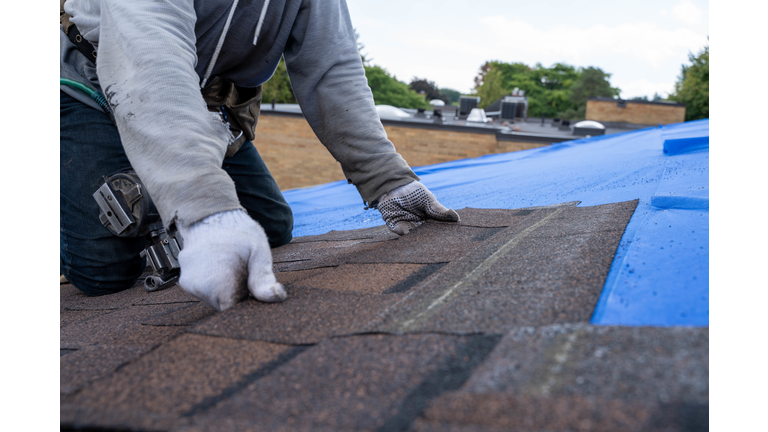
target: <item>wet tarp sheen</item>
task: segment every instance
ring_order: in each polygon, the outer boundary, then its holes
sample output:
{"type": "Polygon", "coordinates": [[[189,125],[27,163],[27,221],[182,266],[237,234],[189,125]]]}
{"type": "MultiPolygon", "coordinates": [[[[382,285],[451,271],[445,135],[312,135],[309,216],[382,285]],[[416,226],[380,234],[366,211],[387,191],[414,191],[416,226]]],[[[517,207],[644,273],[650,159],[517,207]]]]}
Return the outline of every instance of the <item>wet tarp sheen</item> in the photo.
{"type": "MultiPolygon", "coordinates": [[[[640,199],[639,203],[618,248],[592,320],[592,324],[672,326],[709,326],[709,119],[571,141],[531,150],[492,155],[415,168],[415,172],[444,205],[456,209],[467,207],[508,209],[548,205],[571,201],[581,201],[581,207],[640,199]]],[[[295,221],[294,237],[327,233],[331,230],[347,230],[382,225],[383,221],[376,210],[366,211],[354,187],[343,180],[309,188],[292,190],[283,193],[293,209],[295,221]]]]}

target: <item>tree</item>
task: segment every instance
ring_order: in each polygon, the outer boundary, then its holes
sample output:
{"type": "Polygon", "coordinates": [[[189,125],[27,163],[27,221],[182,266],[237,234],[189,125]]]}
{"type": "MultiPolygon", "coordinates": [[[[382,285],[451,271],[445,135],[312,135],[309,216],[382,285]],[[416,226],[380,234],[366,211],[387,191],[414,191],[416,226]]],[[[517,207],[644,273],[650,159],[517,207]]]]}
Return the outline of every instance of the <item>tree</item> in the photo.
{"type": "Polygon", "coordinates": [[[528,115],[533,116],[540,116],[555,117],[560,112],[575,106],[569,98],[569,88],[579,75],[578,71],[573,66],[558,63],[549,68],[544,67],[540,64],[536,64],[533,68],[521,63],[506,63],[498,61],[485,62],[475,78],[475,94],[481,97],[480,107],[486,107],[516,88],[523,90],[528,98],[528,115]]]}
{"type": "Polygon", "coordinates": [[[373,94],[374,102],[378,105],[383,104],[403,108],[428,108],[429,104],[425,101],[423,96],[409,89],[407,84],[399,81],[389,75],[387,71],[378,66],[364,66],[365,73],[368,80],[368,84],[373,94]]]}
{"type": "Polygon", "coordinates": [[[620,89],[611,87],[609,80],[611,74],[606,73],[599,68],[591,67],[592,66],[579,70],[579,76],[570,87],[570,99],[575,106],[565,110],[557,116],[574,120],[581,120],[585,118],[586,106],[587,102],[590,97],[608,97],[612,98],[620,94],[620,89]]]}
{"type": "Polygon", "coordinates": [[[508,90],[504,87],[500,70],[492,69],[486,73],[483,80],[483,84],[476,90],[477,96],[480,96],[479,108],[485,108],[497,100],[510,93],[508,90]]]}
{"type": "Polygon", "coordinates": [[[447,88],[441,88],[440,91],[449,98],[449,104],[454,104],[459,102],[461,94],[459,91],[453,89],[447,88]]]}
{"type": "Polygon", "coordinates": [[[587,101],[590,97],[606,97],[613,98],[620,94],[620,89],[611,87],[609,79],[612,74],[606,73],[599,68],[591,67],[591,66],[581,70],[579,76],[570,88],[571,94],[571,99],[576,105],[585,106],[587,101]]]}
{"type": "Polygon", "coordinates": [[[359,34],[356,29],[353,29],[356,42],[359,54],[360,54],[362,62],[365,66],[368,66],[369,64],[373,59],[368,57],[367,58],[368,54],[364,54],[362,50],[366,47],[365,46],[361,41],[360,43],[360,38],[359,34]]]}
{"type": "Polygon", "coordinates": [[[709,54],[707,44],[698,55],[689,54],[690,65],[682,65],[681,72],[675,85],[675,91],[668,99],[686,104],[686,121],[710,118],[709,117],[709,54]]]}
{"type": "Polygon", "coordinates": [[[445,104],[450,104],[450,98],[439,90],[435,83],[426,79],[422,79],[417,77],[414,77],[409,86],[410,89],[420,94],[423,93],[428,101],[436,99],[442,100],[445,104]]]}
{"type": "Polygon", "coordinates": [[[262,99],[263,103],[271,103],[273,99],[277,103],[297,103],[295,96],[294,96],[288,75],[284,59],[281,56],[277,69],[271,78],[267,82],[262,85],[262,99]]]}

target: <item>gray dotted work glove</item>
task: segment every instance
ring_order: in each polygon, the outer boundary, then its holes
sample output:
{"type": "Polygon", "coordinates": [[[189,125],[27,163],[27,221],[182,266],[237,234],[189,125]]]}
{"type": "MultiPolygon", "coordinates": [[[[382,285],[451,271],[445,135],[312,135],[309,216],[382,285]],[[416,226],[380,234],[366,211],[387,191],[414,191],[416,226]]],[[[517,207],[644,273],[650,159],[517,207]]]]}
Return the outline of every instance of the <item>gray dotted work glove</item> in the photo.
{"type": "Polygon", "coordinates": [[[460,217],[456,212],[440,204],[432,193],[420,182],[416,181],[402,186],[380,196],[378,200],[377,208],[381,213],[383,219],[390,230],[399,235],[403,235],[420,225],[428,219],[449,222],[460,222],[460,217]]]}

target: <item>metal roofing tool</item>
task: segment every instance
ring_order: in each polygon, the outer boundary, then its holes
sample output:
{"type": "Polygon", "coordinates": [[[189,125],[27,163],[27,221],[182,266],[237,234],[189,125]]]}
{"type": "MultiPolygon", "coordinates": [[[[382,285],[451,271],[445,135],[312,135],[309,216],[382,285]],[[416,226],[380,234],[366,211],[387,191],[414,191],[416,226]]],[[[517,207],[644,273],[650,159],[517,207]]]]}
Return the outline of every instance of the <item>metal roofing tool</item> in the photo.
{"type": "Polygon", "coordinates": [[[100,209],[99,219],[104,226],[115,235],[122,237],[146,237],[149,244],[139,255],[145,257],[153,270],[153,274],[144,279],[144,285],[148,293],[168,287],[179,278],[180,272],[178,256],[183,246],[183,240],[181,234],[173,228],[166,230],[156,208],[135,172],[125,171],[100,178],[101,185],[93,195],[100,209]]]}

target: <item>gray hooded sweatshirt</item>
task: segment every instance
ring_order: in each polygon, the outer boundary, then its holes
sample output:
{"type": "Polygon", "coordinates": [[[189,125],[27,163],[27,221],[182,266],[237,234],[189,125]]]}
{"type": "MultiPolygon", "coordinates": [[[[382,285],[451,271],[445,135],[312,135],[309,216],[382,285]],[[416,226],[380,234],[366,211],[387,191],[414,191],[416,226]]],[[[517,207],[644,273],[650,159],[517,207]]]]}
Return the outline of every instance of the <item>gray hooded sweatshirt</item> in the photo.
{"type": "MultiPolygon", "coordinates": [[[[418,179],[387,137],[376,111],[361,61],[345,0],[201,0],[130,1],[68,0],[64,8],[85,39],[97,48],[97,66],[93,66],[61,32],[61,77],[86,83],[104,93],[112,107],[125,152],[154,201],[167,227],[173,223],[188,226],[214,213],[242,208],[237,198],[234,184],[221,166],[231,135],[225,124],[208,112],[199,89],[216,75],[242,87],[256,87],[267,81],[276,70],[280,57],[284,55],[294,94],[316,136],[341,165],[348,180],[356,186],[364,202],[373,203],[381,194],[418,179]]],[[[62,90],[92,106],[97,107],[88,97],[62,85],[62,90]]]]}

